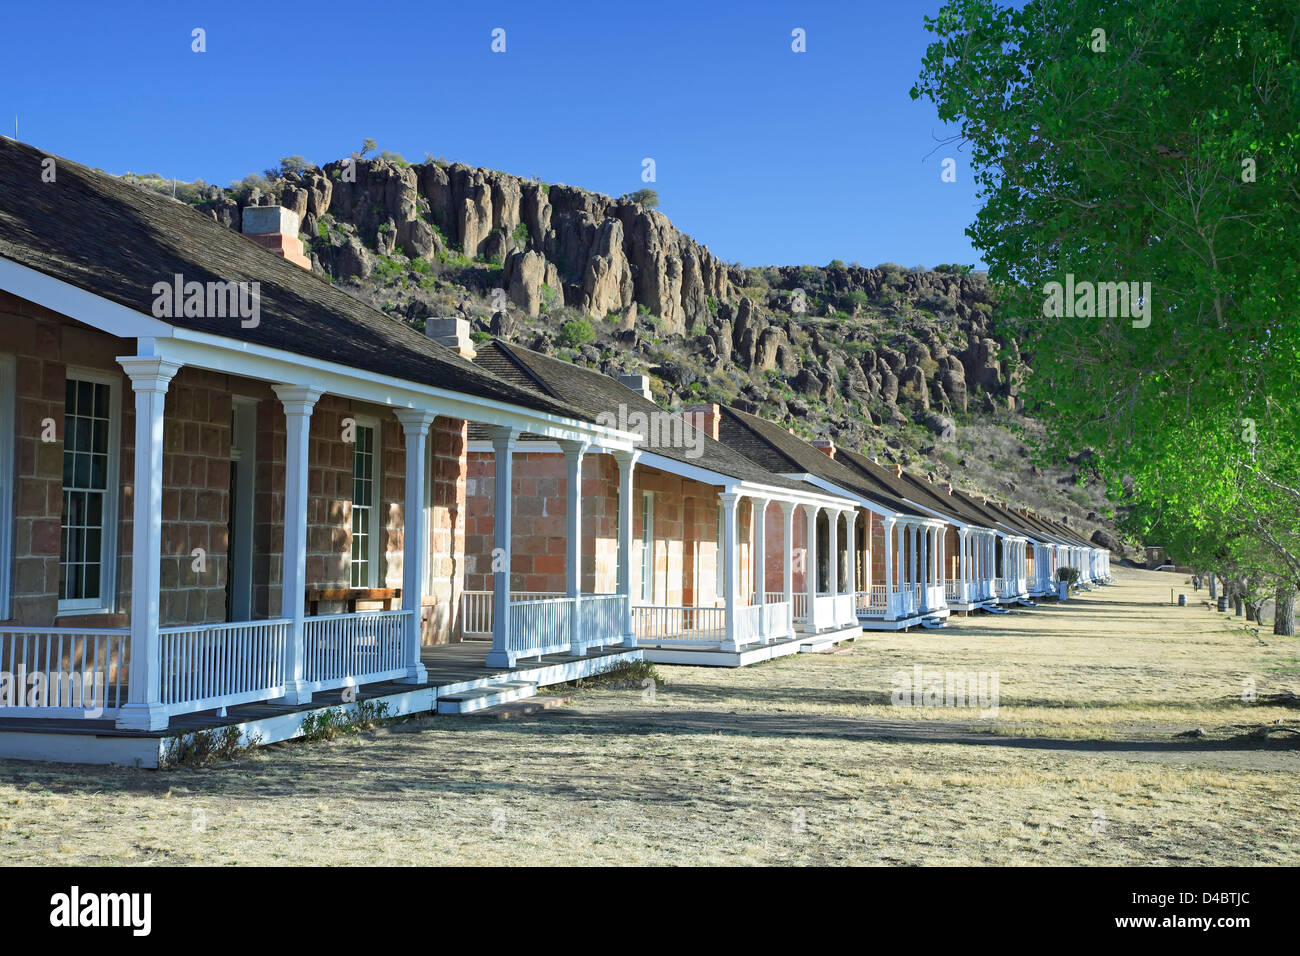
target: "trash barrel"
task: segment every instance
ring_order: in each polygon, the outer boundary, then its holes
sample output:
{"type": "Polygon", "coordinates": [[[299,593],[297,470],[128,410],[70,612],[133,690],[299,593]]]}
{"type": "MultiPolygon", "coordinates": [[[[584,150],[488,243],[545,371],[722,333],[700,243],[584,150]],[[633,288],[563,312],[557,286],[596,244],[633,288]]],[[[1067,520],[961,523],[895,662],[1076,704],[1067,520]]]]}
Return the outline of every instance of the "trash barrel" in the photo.
{"type": "Polygon", "coordinates": [[[1217,610],[1220,612],[1226,612],[1228,603],[1228,598],[1225,596],[1221,596],[1217,598],[1217,610]]]}
{"type": "Polygon", "coordinates": [[[1177,602],[1178,606],[1187,606],[1187,596],[1184,594],[1179,594],[1177,602]]]}

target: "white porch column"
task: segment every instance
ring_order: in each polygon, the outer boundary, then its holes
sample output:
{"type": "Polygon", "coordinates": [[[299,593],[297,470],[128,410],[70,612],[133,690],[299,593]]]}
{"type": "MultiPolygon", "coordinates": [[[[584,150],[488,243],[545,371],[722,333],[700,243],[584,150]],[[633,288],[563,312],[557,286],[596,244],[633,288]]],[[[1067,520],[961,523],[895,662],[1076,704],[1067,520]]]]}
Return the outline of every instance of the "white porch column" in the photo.
{"type": "Polygon", "coordinates": [[[858,593],[856,566],[856,522],[857,516],[856,509],[852,509],[846,512],[846,575],[848,587],[847,591],[852,599],[851,603],[852,613],[847,622],[850,626],[857,621],[857,591],[858,593]]]}
{"type": "Polygon", "coordinates": [[[739,578],[737,532],[737,505],[740,495],[734,492],[723,492],[718,495],[723,507],[723,535],[725,626],[724,645],[733,650],[738,650],[737,621],[739,578]]]}
{"type": "Polygon", "coordinates": [[[312,694],[305,682],[304,660],[305,599],[310,417],[322,390],[307,386],[277,385],[272,387],[284,408],[287,430],[285,475],[284,530],[280,616],[292,622],[285,652],[285,701],[290,704],[308,703],[312,694]]]}
{"type": "Polygon", "coordinates": [[[914,595],[918,581],[919,559],[919,530],[916,524],[910,525],[911,537],[911,550],[909,562],[910,570],[909,586],[914,595]]]}
{"type": "Polygon", "coordinates": [[[920,610],[924,612],[931,610],[929,597],[932,580],[932,553],[931,538],[934,529],[927,525],[920,529],[921,546],[919,559],[920,575],[920,610]]]}
{"type": "Polygon", "coordinates": [[[564,454],[566,465],[566,532],[565,575],[566,597],[573,600],[570,639],[570,651],[573,656],[582,657],[586,655],[587,643],[582,631],[581,614],[581,550],[582,536],[581,513],[581,484],[582,462],[590,443],[581,441],[561,440],[560,445],[564,454]]]}
{"type": "Polygon", "coordinates": [[[406,452],[405,465],[402,609],[410,612],[405,622],[403,656],[407,682],[422,683],[427,680],[427,673],[421,659],[422,610],[429,555],[428,522],[426,513],[425,480],[429,441],[429,429],[437,416],[433,411],[421,409],[398,409],[395,413],[403,428],[406,452]]]}
{"type": "Polygon", "coordinates": [[[837,509],[827,509],[828,521],[828,565],[827,594],[833,597],[839,594],[839,545],[838,534],[841,512],[837,509]]]}
{"type": "Polygon", "coordinates": [[[122,729],[159,730],[167,726],[169,717],[161,702],[161,652],[159,640],[163,439],[165,396],[169,383],[181,366],[155,357],[118,357],[117,361],[129,375],[135,395],[135,445],[133,507],[132,576],[128,697],[115,723],[122,729]]]}
{"type": "Polygon", "coordinates": [[[494,455],[494,546],[492,556],[493,594],[493,646],[486,659],[487,667],[512,667],[516,656],[510,648],[510,614],[513,481],[513,455],[520,433],[519,429],[499,427],[490,431],[494,455]]]}
{"type": "Polygon", "coordinates": [[[943,604],[948,604],[948,528],[939,528],[939,573],[935,581],[944,597],[943,604]]]}
{"type": "Polygon", "coordinates": [[[885,616],[888,621],[896,619],[894,595],[897,591],[894,578],[894,534],[895,520],[892,516],[884,520],[884,574],[886,587],[885,602],[885,616]]]}
{"type": "Polygon", "coordinates": [[[789,501],[781,501],[780,506],[783,518],[783,599],[787,605],[787,614],[788,634],[792,639],[794,635],[793,586],[793,533],[794,503],[789,501]]]}
{"type": "Polygon", "coordinates": [[[754,554],[753,561],[755,600],[754,604],[761,605],[765,603],[766,578],[765,557],[766,544],[765,539],[766,512],[770,498],[751,498],[751,521],[753,525],[754,554]]]}
{"type": "Polygon", "coordinates": [[[970,579],[968,563],[969,529],[962,527],[959,531],[959,560],[958,565],[960,597],[964,604],[970,600],[970,588],[969,583],[970,579]]]}
{"type": "Polygon", "coordinates": [[[805,585],[807,605],[805,628],[810,632],[815,632],[815,605],[817,594],[817,517],[820,507],[813,505],[804,505],[807,529],[805,557],[805,585]]]}
{"type": "Polygon", "coordinates": [[[633,515],[633,487],[634,467],[641,454],[637,451],[614,452],[619,474],[619,491],[617,525],[618,551],[617,584],[618,593],[624,596],[626,603],[623,642],[624,646],[635,647],[636,643],[631,600],[631,570],[633,515]]]}

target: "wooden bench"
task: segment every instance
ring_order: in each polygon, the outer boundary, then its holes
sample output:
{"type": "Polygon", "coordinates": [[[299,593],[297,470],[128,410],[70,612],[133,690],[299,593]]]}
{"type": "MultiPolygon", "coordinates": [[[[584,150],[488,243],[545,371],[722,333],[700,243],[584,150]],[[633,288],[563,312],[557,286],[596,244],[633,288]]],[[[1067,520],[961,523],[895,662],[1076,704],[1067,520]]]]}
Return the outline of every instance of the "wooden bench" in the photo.
{"type": "Polygon", "coordinates": [[[334,588],[332,589],[309,589],[306,593],[307,615],[316,616],[319,612],[319,604],[323,601],[346,603],[348,613],[356,612],[358,602],[369,601],[383,601],[383,610],[400,610],[401,588],[334,588]]]}

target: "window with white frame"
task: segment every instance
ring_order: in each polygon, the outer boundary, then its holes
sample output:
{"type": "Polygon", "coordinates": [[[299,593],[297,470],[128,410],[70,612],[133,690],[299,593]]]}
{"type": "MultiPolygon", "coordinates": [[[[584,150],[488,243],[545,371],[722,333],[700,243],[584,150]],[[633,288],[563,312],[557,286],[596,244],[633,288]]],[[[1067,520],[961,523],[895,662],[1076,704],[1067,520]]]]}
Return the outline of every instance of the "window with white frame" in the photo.
{"type": "Polygon", "coordinates": [[[65,391],[59,610],[64,611],[94,611],[113,610],[115,595],[116,521],[118,485],[118,454],[120,421],[119,378],[106,373],[69,369],[65,391]]]}
{"type": "Polygon", "coordinates": [[[653,522],[653,495],[649,492],[643,492],[642,498],[641,572],[640,577],[640,599],[645,602],[653,602],[654,543],[653,522]]]}
{"type": "Polygon", "coordinates": [[[10,581],[12,574],[12,543],[14,480],[13,466],[15,441],[15,386],[16,364],[14,356],[0,355],[0,621],[10,617],[9,604],[10,581]]]}
{"type": "Polygon", "coordinates": [[[381,465],[376,423],[363,424],[358,420],[355,428],[352,515],[352,543],[350,561],[350,585],[355,588],[377,587],[378,575],[379,516],[380,512],[379,500],[381,465]]]}

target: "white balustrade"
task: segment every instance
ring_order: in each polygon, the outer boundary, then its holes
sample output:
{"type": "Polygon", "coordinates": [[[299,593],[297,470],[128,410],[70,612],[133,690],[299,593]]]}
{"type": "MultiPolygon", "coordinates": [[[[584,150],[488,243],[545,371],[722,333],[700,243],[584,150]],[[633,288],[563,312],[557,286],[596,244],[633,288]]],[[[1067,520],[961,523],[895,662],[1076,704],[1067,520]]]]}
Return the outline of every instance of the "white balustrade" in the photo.
{"type": "MultiPolygon", "coordinates": [[[[471,590],[462,591],[461,606],[462,636],[467,640],[491,640],[493,618],[492,591],[471,590]]],[[[510,597],[511,602],[517,602],[541,600],[566,596],[561,592],[516,592],[512,591],[510,597]]]]}
{"type": "Polygon", "coordinates": [[[115,715],[119,706],[126,701],[129,631],[122,629],[0,627],[0,670],[8,680],[0,681],[0,716],[89,718],[115,715]]]}
{"type": "Polygon", "coordinates": [[[404,620],[412,610],[360,612],[306,618],[304,625],[304,680],[315,691],[403,677],[406,671],[402,657],[402,640],[404,620]]]}
{"type": "Polygon", "coordinates": [[[274,698],[284,694],[284,670],[285,644],[292,622],[281,619],[168,627],[159,629],[160,653],[160,700],[169,714],[186,713],[274,698]]]}
{"type": "Polygon", "coordinates": [[[632,611],[636,639],[657,643],[721,643],[725,638],[725,609],[717,607],[657,606],[633,606],[632,611]]]}
{"type": "Polygon", "coordinates": [[[622,642],[627,600],[626,596],[615,594],[582,595],[579,603],[581,628],[581,641],[589,647],[622,642]]]}
{"type": "Polygon", "coordinates": [[[537,657],[565,652],[571,648],[571,631],[576,599],[567,597],[560,597],[510,602],[508,648],[515,657],[537,657]]]}

